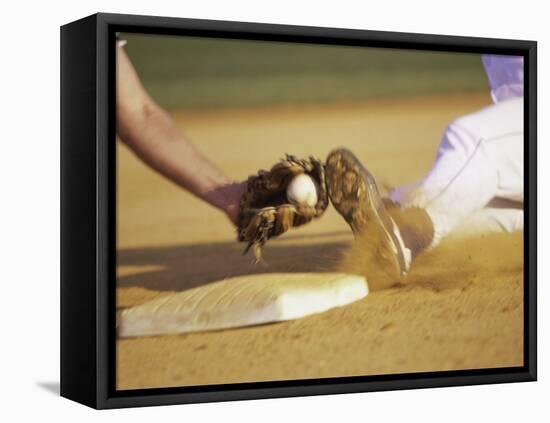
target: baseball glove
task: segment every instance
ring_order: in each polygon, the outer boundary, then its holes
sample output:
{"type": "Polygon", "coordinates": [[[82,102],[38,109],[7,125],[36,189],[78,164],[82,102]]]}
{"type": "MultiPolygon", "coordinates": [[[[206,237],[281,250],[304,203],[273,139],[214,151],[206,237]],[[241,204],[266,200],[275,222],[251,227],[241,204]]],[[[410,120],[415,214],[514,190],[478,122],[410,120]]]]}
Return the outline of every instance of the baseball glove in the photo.
{"type": "Polygon", "coordinates": [[[260,170],[257,175],[248,176],[247,185],[247,190],[241,198],[240,202],[237,229],[238,233],[238,241],[248,243],[243,253],[247,253],[251,247],[257,262],[261,260],[262,249],[267,240],[282,234],[291,228],[301,226],[322,215],[328,206],[328,197],[325,179],[324,164],[319,160],[311,156],[303,160],[287,154],[286,158],[275,164],[269,171],[260,170]],[[310,176],[318,185],[317,204],[313,206],[291,204],[286,195],[287,187],[293,178],[304,173],[310,176]]]}

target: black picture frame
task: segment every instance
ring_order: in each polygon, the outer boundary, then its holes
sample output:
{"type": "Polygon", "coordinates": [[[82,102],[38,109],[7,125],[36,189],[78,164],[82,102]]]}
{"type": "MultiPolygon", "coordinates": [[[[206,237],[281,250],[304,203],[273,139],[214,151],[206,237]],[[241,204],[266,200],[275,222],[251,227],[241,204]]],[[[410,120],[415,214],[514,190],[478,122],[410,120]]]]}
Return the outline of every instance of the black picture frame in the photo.
{"type": "Polygon", "coordinates": [[[94,408],[111,408],[359,392],[529,381],[537,380],[536,314],[537,271],[536,260],[537,240],[536,155],[537,125],[537,43],[527,41],[295,26],[98,13],[61,27],[61,395],[94,408]],[[524,366],[520,367],[290,381],[115,391],[115,290],[116,286],[115,139],[115,38],[117,32],[128,32],[313,43],[460,52],[522,55],[525,63],[525,216],[524,245],[525,268],[524,299],[524,366]]]}

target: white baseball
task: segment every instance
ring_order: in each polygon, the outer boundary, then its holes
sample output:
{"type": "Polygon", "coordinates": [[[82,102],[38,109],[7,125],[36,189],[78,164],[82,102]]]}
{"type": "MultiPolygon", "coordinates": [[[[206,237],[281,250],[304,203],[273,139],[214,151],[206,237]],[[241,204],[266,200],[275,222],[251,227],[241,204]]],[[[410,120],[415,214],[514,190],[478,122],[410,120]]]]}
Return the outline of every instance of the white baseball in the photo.
{"type": "Polygon", "coordinates": [[[292,204],[299,206],[308,206],[313,207],[317,204],[318,198],[318,185],[309,175],[301,174],[292,179],[287,188],[286,192],[288,201],[292,204]]]}

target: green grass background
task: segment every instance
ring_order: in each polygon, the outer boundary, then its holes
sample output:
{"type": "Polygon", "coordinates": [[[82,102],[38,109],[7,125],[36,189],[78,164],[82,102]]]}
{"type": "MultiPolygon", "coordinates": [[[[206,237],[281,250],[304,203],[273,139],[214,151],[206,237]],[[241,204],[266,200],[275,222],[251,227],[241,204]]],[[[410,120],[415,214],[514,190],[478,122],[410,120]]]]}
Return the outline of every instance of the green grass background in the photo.
{"type": "Polygon", "coordinates": [[[447,53],[407,50],[333,46],[306,44],[145,35],[139,34],[120,34],[128,43],[125,48],[136,68],[146,88],[157,101],[166,108],[208,108],[242,106],[362,101],[382,97],[396,97],[486,90],[486,77],[478,54],[447,53]]]}

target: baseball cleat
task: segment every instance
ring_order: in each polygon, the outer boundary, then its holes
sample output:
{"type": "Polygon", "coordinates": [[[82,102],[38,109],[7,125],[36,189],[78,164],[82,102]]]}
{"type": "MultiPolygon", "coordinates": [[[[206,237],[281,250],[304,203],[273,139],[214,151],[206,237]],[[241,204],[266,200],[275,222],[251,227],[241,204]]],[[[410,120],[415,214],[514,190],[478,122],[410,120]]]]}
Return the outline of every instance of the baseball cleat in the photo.
{"type": "Polygon", "coordinates": [[[374,224],[384,235],[382,241],[389,252],[401,276],[405,276],[409,270],[411,259],[411,252],[404,244],[399,228],[386,209],[374,177],[361,163],[351,151],[340,147],[329,154],[326,161],[326,181],[330,200],[335,208],[350,226],[355,235],[365,234],[370,230],[375,231],[374,224]]]}

